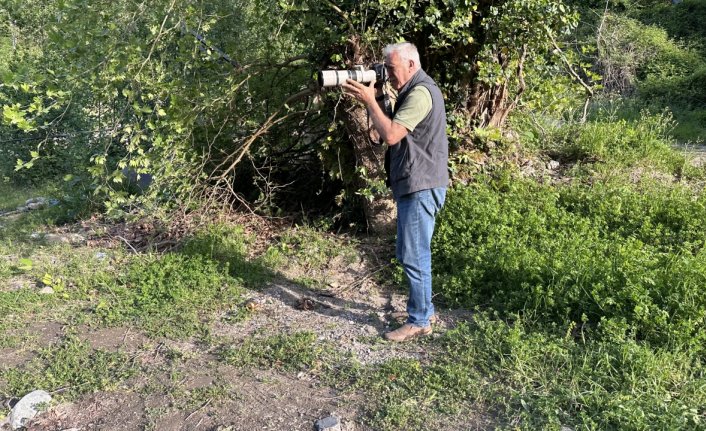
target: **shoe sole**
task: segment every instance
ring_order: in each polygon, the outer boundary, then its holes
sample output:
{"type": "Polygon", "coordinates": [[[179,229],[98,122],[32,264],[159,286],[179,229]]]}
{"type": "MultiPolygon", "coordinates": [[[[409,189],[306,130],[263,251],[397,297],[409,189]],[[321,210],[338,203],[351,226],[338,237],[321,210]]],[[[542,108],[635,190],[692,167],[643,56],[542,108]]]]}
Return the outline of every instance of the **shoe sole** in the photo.
{"type": "Polygon", "coordinates": [[[406,338],[399,340],[391,339],[387,337],[387,334],[385,334],[385,340],[393,342],[403,342],[410,341],[414,339],[432,335],[433,331],[431,327],[430,328],[429,326],[428,331],[420,331],[420,332],[406,338]]]}

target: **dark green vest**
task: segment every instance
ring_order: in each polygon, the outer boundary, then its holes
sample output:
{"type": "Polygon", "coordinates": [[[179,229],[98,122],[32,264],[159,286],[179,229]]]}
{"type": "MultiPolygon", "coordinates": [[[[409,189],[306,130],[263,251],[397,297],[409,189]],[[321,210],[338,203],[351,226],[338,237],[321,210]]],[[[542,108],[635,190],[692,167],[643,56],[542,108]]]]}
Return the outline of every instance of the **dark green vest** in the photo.
{"type": "Polygon", "coordinates": [[[410,132],[397,144],[389,147],[389,183],[395,199],[413,192],[440,187],[447,187],[449,182],[448,167],[448,139],[446,133],[446,117],[443,97],[437,85],[421,68],[400,91],[395,106],[394,115],[404,103],[411,90],[418,85],[426,87],[430,92],[432,100],[432,108],[428,115],[410,132]]]}

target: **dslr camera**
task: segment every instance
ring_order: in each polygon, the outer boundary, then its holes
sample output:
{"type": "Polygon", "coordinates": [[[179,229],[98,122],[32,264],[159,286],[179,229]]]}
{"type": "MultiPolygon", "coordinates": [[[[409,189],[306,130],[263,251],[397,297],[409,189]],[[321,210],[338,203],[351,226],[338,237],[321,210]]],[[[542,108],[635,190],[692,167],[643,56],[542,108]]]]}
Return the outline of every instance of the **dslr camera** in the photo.
{"type": "Polygon", "coordinates": [[[374,81],[381,86],[387,79],[387,74],[384,64],[378,63],[374,63],[367,69],[361,65],[349,70],[322,70],[317,73],[317,79],[320,87],[333,87],[342,85],[348,78],[361,83],[368,83],[374,81]]]}

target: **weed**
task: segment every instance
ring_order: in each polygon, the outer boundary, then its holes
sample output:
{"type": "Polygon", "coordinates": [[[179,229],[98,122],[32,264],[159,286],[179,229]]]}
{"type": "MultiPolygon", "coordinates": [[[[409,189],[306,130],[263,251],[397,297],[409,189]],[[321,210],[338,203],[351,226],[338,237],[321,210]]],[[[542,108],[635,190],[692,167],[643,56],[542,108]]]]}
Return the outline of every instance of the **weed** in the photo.
{"type": "Polygon", "coordinates": [[[576,184],[558,188],[517,180],[499,192],[492,183],[481,182],[450,192],[433,244],[437,290],[449,304],[469,306],[489,305],[506,315],[516,312],[540,316],[549,321],[562,324],[572,321],[596,326],[603,318],[626,322],[641,337],[662,346],[687,343],[699,346],[706,336],[701,328],[706,318],[706,300],[699,293],[701,281],[706,275],[706,255],[703,251],[706,226],[706,210],[702,199],[684,187],[667,188],[645,184],[637,188],[625,182],[595,183],[591,186],[576,184]]]}

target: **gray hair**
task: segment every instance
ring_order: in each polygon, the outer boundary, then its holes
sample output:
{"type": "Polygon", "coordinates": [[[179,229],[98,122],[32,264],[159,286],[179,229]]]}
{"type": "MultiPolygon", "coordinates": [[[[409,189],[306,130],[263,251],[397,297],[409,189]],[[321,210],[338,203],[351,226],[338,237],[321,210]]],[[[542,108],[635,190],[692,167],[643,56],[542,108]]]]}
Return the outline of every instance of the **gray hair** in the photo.
{"type": "Polygon", "coordinates": [[[387,59],[394,51],[398,54],[403,61],[412,60],[417,68],[421,68],[421,65],[419,53],[415,45],[409,42],[403,42],[394,44],[387,45],[384,49],[383,54],[387,59]]]}

